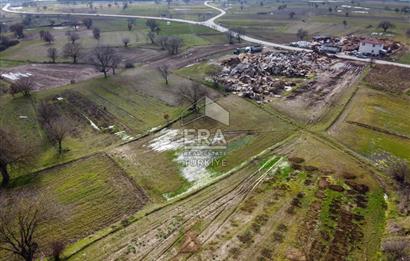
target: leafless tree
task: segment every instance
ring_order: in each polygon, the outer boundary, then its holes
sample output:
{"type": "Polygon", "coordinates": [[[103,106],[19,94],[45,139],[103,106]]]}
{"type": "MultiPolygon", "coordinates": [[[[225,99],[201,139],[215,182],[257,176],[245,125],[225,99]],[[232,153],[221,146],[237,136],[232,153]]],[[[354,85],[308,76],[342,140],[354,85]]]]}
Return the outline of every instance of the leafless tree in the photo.
{"type": "Polygon", "coordinates": [[[389,21],[383,21],[379,23],[378,28],[380,28],[384,30],[384,32],[388,32],[386,31],[388,30],[395,27],[396,26],[389,21]]]}
{"type": "Polygon", "coordinates": [[[51,121],[49,126],[50,127],[46,128],[47,134],[48,134],[51,141],[52,142],[56,144],[58,148],[58,153],[61,155],[63,151],[62,143],[63,143],[64,138],[68,135],[71,130],[72,129],[70,124],[69,121],[61,116],[59,116],[51,121]]]}
{"type": "Polygon", "coordinates": [[[181,87],[179,90],[181,97],[189,102],[191,106],[191,110],[195,112],[199,112],[198,102],[208,94],[207,90],[197,83],[193,83],[190,85],[181,87]]]}
{"type": "Polygon", "coordinates": [[[25,189],[18,192],[14,191],[10,192],[2,192],[0,199],[0,207],[2,210],[0,213],[0,249],[10,252],[20,257],[26,261],[30,261],[34,260],[35,255],[39,248],[39,244],[37,243],[38,229],[41,224],[46,222],[51,219],[57,217],[59,211],[57,211],[56,205],[51,202],[46,201],[44,197],[42,197],[35,193],[25,189]]]}
{"type": "Polygon", "coordinates": [[[66,33],[67,36],[69,40],[73,45],[77,40],[81,39],[80,38],[79,34],[75,32],[70,32],[70,31],[66,33]]]}
{"type": "Polygon", "coordinates": [[[245,34],[245,30],[242,28],[236,28],[232,29],[232,30],[236,38],[236,39],[240,44],[241,40],[241,37],[245,34]]]}
{"type": "Polygon", "coordinates": [[[98,27],[94,27],[96,28],[93,28],[93,36],[96,40],[100,40],[101,36],[101,31],[98,27]]]}
{"type": "Polygon", "coordinates": [[[131,31],[133,27],[136,23],[135,19],[130,18],[129,20],[128,18],[127,27],[130,32],[131,31]]]}
{"type": "Polygon", "coordinates": [[[169,69],[168,65],[163,65],[158,67],[158,70],[165,81],[165,84],[168,85],[169,83],[168,79],[169,75],[169,69]]]}
{"type": "Polygon", "coordinates": [[[50,44],[54,41],[54,37],[51,32],[47,31],[45,31],[43,36],[42,39],[49,44],[50,44]]]}
{"type": "Polygon", "coordinates": [[[154,32],[150,31],[151,32],[148,32],[147,36],[151,43],[152,44],[156,43],[155,42],[156,34],[154,32]]]}
{"type": "Polygon", "coordinates": [[[84,25],[85,25],[87,29],[90,29],[93,23],[93,20],[89,18],[84,18],[82,21],[84,25]]]}
{"type": "Polygon", "coordinates": [[[56,118],[58,118],[58,113],[56,107],[51,103],[47,102],[43,100],[43,101],[40,102],[37,109],[37,113],[39,122],[44,126],[45,126],[49,127],[56,118]]]}
{"type": "Polygon", "coordinates": [[[14,130],[13,132],[5,129],[0,128],[0,170],[2,177],[2,186],[5,187],[9,184],[10,179],[10,175],[8,169],[13,166],[24,165],[28,163],[32,157],[32,150],[27,144],[23,142],[18,134],[14,130]]]}
{"type": "Polygon", "coordinates": [[[8,27],[6,23],[0,22],[0,37],[4,32],[5,34],[8,30],[8,27]]]}
{"type": "Polygon", "coordinates": [[[41,212],[34,204],[34,202],[26,202],[22,203],[22,200],[18,198],[10,198],[3,206],[2,213],[0,217],[0,249],[10,252],[21,257],[27,261],[31,261],[34,259],[34,255],[38,249],[38,244],[35,239],[35,235],[39,226],[41,212]],[[20,201],[17,206],[16,200],[20,201]]]}
{"type": "Polygon", "coordinates": [[[178,54],[180,49],[182,45],[182,39],[178,37],[174,36],[169,36],[171,37],[168,37],[166,42],[165,45],[166,49],[167,49],[169,54],[172,55],[178,54]]]}
{"type": "Polygon", "coordinates": [[[47,51],[47,56],[51,59],[52,63],[55,63],[58,56],[58,51],[57,49],[53,47],[54,48],[49,48],[47,51]]]}
{"type": "Polygon", "coordinates": [[[157,30],[159,27],[159,26],[156,20],[152,19],[148,19],[146,22],[146,26],[149,27],[150,31],[153,32],[157,32],[157,30]]]}
{"type": "Polygon", "coordinates": [[[156,40],[157,44],[161,47],[162,50],[165,50],[166,48],[166,44],[168,40],[168,37],[166,36],[159,36],[161,37],[157,37],[156,40]]]}
{"type": "Polygon", "coordinates": [[[43,40],[44,38],[45,31],[44,30],[40,30],[39,33],[40,39],[43,40]]]}
{"type": "Polygon", "coordinates": [[[14,24],[10,26],[9,30],[14,33],[17,38],[24,38],[24,25],[20,23],[16,23],[18,24],[14,24]]]}
{"type": "Polygon", "coordinates": [[[124,37],[122,40],[122,41],[124,45],[124,47],[126,47],[127,48],[129,44],[130,40],[128,37],[124,37]]]}
{"type": "Polygon", "coordinates": [[[308,36],[308,32],[305,30],[301,28],[297,31],[296,35],[299,40],[303,40],[308,36]]]}
{"type": "Polygon", "coordinates": [[[68,43],[64,46],[63,51],[63,53],[64,57],[68,58],[68,57],[72,58],[74,64],[78,63],[78,59],[81,54],[81,45],[77,43],[68,43]]]}
{"type": "Polygon", "coordinates": [[[31,92],[34,88],[34,83],[31,77],[23,77],[11,84],[10,89],[10,94],[14,95],[20,93],[21,93],[25,96],[30,96],[31,94],[31,92]]]}
{"type": "Polygon", "coordinates": [[[225,35],[227,39],[229,44],[234,44],[235,34],[232,30],[229,30],[225,32],[225,35]]]}
{"type": "Polygon", "coordinates": [[[120,64],[122,60],[122,58],[119,54],[115,54],[112,61],[111,68],[114,76],[116,74],[116,70],[120,64]]]}
{"type": "Polygon", "coordinates": [[[92,55],[92,60],[93,64],[97,67],[98,70],[104,73],[104,77],[107,78],[107,74],[109,70],[110,70],[113,63],[114,58],[116,54],[114,49],[108,46],[98,46],[93,50],[92,55]]]}

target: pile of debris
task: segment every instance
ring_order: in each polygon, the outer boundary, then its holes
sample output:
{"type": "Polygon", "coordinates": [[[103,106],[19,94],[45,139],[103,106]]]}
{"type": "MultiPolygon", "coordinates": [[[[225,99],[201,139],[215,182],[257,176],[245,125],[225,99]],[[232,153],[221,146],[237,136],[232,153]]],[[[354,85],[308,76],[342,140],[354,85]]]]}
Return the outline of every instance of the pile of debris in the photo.
{"type": "MultiPolygon", "coordinates": [[[[351,52],[359,49],[360,43],[361,43],[367,40],[374,40],[374,38],[364,37],[366,36],[356,36],[352,35],[347,37],[343,38],[342,43],[342,50],[346,52],[351,52]]],[[[397,51],[402,47],[400,43],[391,39],[387,38],[379,38],[376,40],[382,44],[383,44],[383,48],[388,52],[386,53],[393,53],[397,51]]]]}
{"type": "Polygon", "coordinates": [[[218,78],[219,83],[225,86],[226,91],[230,92],[259,101],[268,101],[269,97],[279,97],[282,92],[291,91],[298,81],[304,81],[314,75],[320,70],[326,70],[331,62],[329,58],[321,56],[315,53],[289,52],[265,52],[260,54],[244,54],[221,61],[224,68],[218,78]]]}

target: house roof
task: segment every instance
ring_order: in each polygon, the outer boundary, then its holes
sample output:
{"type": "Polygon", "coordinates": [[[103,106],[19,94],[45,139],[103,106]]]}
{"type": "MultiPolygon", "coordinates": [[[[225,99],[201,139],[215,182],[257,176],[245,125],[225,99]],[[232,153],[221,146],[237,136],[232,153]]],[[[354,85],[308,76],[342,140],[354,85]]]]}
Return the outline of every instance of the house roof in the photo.
{"type": "Polygon", "coordinates": [[[364,39],[366,40],[362,40],[361,43],[371,44],[382,45],[383,45],[383,43],[376,39],[364,39]]]}

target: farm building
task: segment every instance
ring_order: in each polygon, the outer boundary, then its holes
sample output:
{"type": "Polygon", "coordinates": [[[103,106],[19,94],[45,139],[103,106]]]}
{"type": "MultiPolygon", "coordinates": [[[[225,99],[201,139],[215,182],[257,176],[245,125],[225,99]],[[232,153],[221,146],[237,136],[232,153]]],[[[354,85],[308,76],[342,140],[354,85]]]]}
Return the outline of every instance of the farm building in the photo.
{"type": "Polygon", "coordinates": [[[383,54],[385,53],[384,46],[385,45],[381,42],[374,39],[368,39],[361,42],[359,48],[359,53],[365,54],[379,56],[377,55],[383,54]]]}

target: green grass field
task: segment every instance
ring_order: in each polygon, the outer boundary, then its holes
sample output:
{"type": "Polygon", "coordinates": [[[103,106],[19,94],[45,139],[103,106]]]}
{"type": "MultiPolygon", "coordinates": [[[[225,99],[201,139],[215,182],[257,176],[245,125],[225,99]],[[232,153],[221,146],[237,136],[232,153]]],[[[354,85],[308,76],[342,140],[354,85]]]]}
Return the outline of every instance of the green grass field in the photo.
{"type": "Polygon", "coordinates": [[[410,136],[410,121],[407,112],[410,108],[408,98],[404,96],[402,97],[389,94],[364,87],[362,87],[354,98],[352,102],[351,108],[345,119],[338,127],[334,134],[336,138],[346,145],[360,153],[382,165],[385,160],[388,160],[388,154],[405,159],[410,160],[410,140],[367,128],[347,123],[347,121],[362,123],[401,135],[410,136]]]}
{"type": "MultiPolygon", "coordinates": [[[[170,104],[155,97],[155,90],[166,95],[167,88],[160,77],[151,77],[159,73],[154,70],[146,70],[134,69],[122,75],[114,76],[107,79],[98,78],[67,86],[33,93],[31,97],[26,97],[3,95],[0,100],[3,112],[0,116],[0,127],[10,127],[21,135],[23,139],[30,143],[40,151],[33,167],[38,168],[51,165],[57,162],[62,162],[83,156],[120,143],[124,142],[121,137],[114,134],[114,132],[125,131],[127,135],[134,137],[145,133],[155,127],[165,124],[164,114],[168,114],[172,119],[178,116],[181,109],[177,104],[170,104]],[[55,148],[51,145],[37,119],[37,107],[41,100],[51,100],[60,106],[62,112],[68,119],[72,119],[75,131],[64,140],[63,145],[68,151],[63,156],[59,156],[55,148]],[[89,118],[101,128],[113,125],[115,131],[96,131],[88,121],[89,118]],[[93,113],[92,105],[104,110],[104,117],[110,120],[105,120],[93,113]],[[74,94],[85,100],[80,105],[67,101],[74,94]],[[55,97],[63,97],[63,101],[57,102],[55,97]],[[145,90],[151,90],[148,94],[145,90]],[[79,119],[77,115],[82,115],[79,119]]],[[[186,80],[176,76],[171,76],[170,80],[172,84],[182,83],[186,80]]]]}
{"type": "MultiPolygon", "coordinates": [[[[134,183],[129,180],[126,175],[110,158],[103,154],[100,154],[84,159],[72,163],[34,174],[30,174],[12,182],[12,186],[16,189],[25,189],[37,193],[45,200],[52,202],[56,207],[55,212],[56,218],[46,224],[40,226],[37,236],[42,251],[50,254],[50,243],[54,240],[61,240],[66,243],[85,237],[96,230],[106,227],[143,207],[145,203],[144,197],[134,183]]],[[[0,251],[0,260],[9,260],[10,256],[0,251]]]]}
{"type": "MultiPolygon", "coordinates": [[[[377,9],[372,4],[364,3],[359,6],[369,8],[368,14],[353,13],[354,9],[348,8],[342,8],[336,3],[320,5],[316,8],[306,3],[295,2],[293,3],[287,3],[287,8],[278,11],[279,2],[266,1],[262,7],[259,1],[251,1],[245,4],[242,11],[239,3],[235,3],[230,6],[226,15],[217,21],[231,28],[241,27],[249,34],[263,39],[286,43],[297,39],[296,32],[301,28],[307,31],[310,36],[318,34],[337,36],[343,36],[349,34],[369,35],[374,32],[381,32],[382,30],[377,28],[378,24],[384,20],[389,20],[396,26],[386,34],[391,37],[405,44],[409,44],[409,38],[406,37],[406,31],[408,27],[407,17],[405,15],[389,10],[380,9],[380,4],[377,9]],[[295,12],[294,18],[289,17],[290,12],[295,12]],[[346,12],[350,13],[348,17],[344,16],[346,12]],[[343,21],[347,21],[347,26],[343,25],[343,21]],[[332,12],[329,12],[328,8],[332,8],[332,12]],[[341,10],[339,13],[335,10],[341,10]]],[[[405,4],[397,5],[403,7],[405,4]]]]}
{"type": "MultiPolygon", "coordinates": [[[[136,48],[150,44],[147,37],[148,29],[145,25],[145,19],[137,19],[132,31],[127,31],[127,19],[108,19],[98,18],[94,20],[93,26],[101,29],[101,39],[98,41],[93,38],[92,31],[82,28],[77,32],[80,37],[79,43],[83,49],[83,54],[89,53],[91,49],[100,44],[123,48],[123,38],[128,38],[130,41],[129,48],[136,48]]],[[[40,28],[35,28],[29,30],[31,31],[26,30],[26,38],[21,41],[21,43],[2,52],[0,63],[0,67],[10,67],[27,61],[34,62],[41,62],[50,61],[47,57],[47,50],[52,47],[57,49],[59,52],[58,62],[68,62],[71,60],[63,57],[62,50],[65,44],[69,42],[64,32],[72,30],[68,27],[56,27],[52,28],[41,28],[43,30],[49,30],[53,35],[55,40],[51,45],[41,40],[39,34],[40,28]]],[[[182,51],[188,49],[194,46],[201,46],[222,43],[226,41],[223,35],[203,26],[180,23],[174,23],[158,22],[161,29],[159,36],[179,36],[183,41],[182,51]]]]}
{"type": "MultiPolygon", "coordinates": [[[[216,11],[203,5],[202,3],[197,4],[197,3],[186,4],[182,3],[172,3],[172,5],[168,7],[166,3],[162,3],[156,4],[152,2],[136,2],[128,4],[128,8],[124,9],[121,3],[117,6],[114,3],[110,8],[107,3],[100,4],[97,2],[93,4],[94,10],[87,4],[51,4],[47,5],[47,9],[45,10],[41,8],[41,12],[46,12],[50,13],[57,12],[84,12],[82,13],[95,12],[101,14],[114,14],[131,15],[152,16],[156,17],[165,16],[170,18],[187,19],[187,20],[202,21],[208,19],[216,14],[216,11]]],[[[25,10],[34,12],[38,9],[30,7],[32,8],[25,8],[25,10]]]]}

